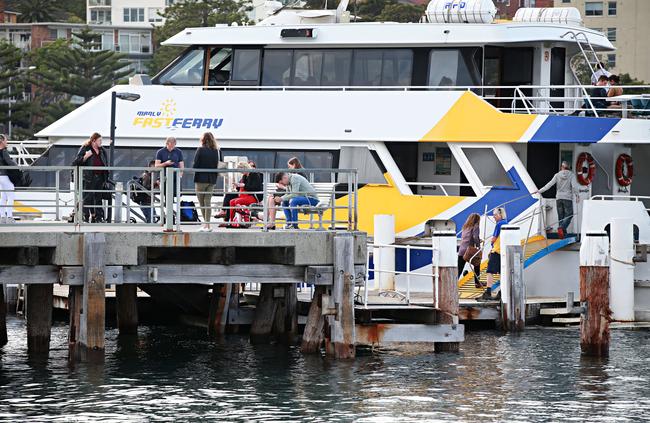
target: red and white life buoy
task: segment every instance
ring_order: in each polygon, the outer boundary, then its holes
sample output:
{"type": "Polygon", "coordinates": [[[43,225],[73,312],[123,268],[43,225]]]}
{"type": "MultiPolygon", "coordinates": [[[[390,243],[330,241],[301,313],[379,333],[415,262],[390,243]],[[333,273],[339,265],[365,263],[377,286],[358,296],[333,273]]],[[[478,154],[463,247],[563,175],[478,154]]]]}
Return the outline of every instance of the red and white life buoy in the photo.
{"type": "Polygon", "coordinates": [[[619,185],[624,187],[629,186],[632,182],[634,174],[633,165],[633,160],[630,155],[626,154],[620,154],[616,160],[615,171],[616,178],[619,185]]]}
{"type": "Polygon", "coordinates": [[[577,180],[581,185],[586,186],[591,184],[595,175],[596,171],[596,165],[592,155],[587,152],[583,152],[578,155],[576,162],[576,174],[577,180]]]}

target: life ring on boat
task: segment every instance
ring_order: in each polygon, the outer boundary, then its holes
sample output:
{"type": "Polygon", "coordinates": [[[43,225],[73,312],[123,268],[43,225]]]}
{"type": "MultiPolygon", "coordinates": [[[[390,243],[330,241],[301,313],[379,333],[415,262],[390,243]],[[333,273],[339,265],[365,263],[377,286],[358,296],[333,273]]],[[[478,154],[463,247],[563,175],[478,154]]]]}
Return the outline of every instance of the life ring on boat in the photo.
{"type": "Polygon", "coordinates": [[[576,167],[577,175],[576,173],[577,180],[581,185],[586,186],[591,184],[595,175],[596,170],[596,166],[593,157],[589,152],[583,152],[578,155],[576,163],[576,167]]]}
{"type": "Polygon", "coordinates": [[[618,184],[623,187],[628,186],[632,183],[633,178],[634,174],[633,165],[633,160],[631,156],[627,154],[620,154],[616,160],[615,171],[616,176],[618,184]]]}

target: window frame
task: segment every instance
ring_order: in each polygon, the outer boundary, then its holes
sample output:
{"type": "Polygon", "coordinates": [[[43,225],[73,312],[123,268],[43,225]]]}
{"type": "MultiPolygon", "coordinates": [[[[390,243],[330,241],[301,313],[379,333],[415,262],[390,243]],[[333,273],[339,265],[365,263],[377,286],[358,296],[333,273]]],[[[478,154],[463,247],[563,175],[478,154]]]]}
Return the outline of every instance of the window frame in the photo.
{"type": "MultiPolygon", "coordinates": [[[[605,9],[603,1],[586,1],[585,4],[585,16],[596,17],[600,17],[604,16],[604,13],[605,9]],[[589,13],[589,11],[586,6],[591,4],[596,5],[600,4],[600,13],[589,13]]],[[[593,10],[593,12],[598,12],[598,10],[593,10]]]]}
{"type": "Polygon", "coordinates": [[[607,4],[607,16],[617,16],[618,8],[617,1],[608,1],[607,4]],[[609,13],[613,10],[615,12],[613,13],[609,13]],[[612,7],[613,4],[613,8],[612,7]]]}
{"type": "Polygon", "coordinates": [[[205,68],[206,58],[208,47],[201,45],[195,45],[187,48],[181,52],[182,53],[166,66],[157,74],[152,78],[152,84],[160,85],[175,86],[191,86],[200,87],[204,86],[205,82],[205,68]],[[193,50],[199,50],[199,49],[203,51],[203,56],[202,61],[203,65],[202,82],[198,85],[194,84],[182,83],[183,84],[177,83],[172,84],[170,83],[164,83],[160,82],[160,78],[173,68],[180,62],[193,50]]]}
{"type": "Polygon", "coordinates": [[[259,86],[261,81],[263,62],[263,48],[260,46],[248,46],[242,47],[236,46],[232,46],[232,53],[231,68],[229,86],[259,86]],[[256,79],[254,80],[243,80],[235,79],[235,73],[237,62],[237,57],[239,51],[256,51],[258,54],[258,65],[256,79]]]}

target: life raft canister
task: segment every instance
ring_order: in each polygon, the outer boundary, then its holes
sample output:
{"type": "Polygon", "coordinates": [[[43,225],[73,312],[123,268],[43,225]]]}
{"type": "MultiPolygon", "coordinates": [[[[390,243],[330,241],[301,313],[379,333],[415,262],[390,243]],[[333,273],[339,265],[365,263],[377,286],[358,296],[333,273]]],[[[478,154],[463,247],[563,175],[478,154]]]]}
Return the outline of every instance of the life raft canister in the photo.
{"type": "Polygon", "coordinates": [[[590,185],[593,180],[596,171],[596,167],[595,162],[592,155],[587,152],[583,152],[578,155],[576,162],[577,180],[581,185],[585,186],[590,185]]]}
{"type": "Polygon", "coordinates": [[[634,174],[633,165],[633,160],[631,156],[627,154],[620,154],[616,160],[615,171],[616,178],[619,185],[624,187],[629,186],[632,182],[634,174]]]}

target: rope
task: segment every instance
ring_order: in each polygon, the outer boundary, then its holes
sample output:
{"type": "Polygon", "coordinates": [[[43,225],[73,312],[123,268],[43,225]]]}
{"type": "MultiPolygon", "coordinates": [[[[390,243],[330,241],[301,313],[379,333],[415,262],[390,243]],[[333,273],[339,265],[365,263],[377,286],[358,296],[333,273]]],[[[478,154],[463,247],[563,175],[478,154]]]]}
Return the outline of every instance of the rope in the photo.
{"type": "Polygon", "coordinates": [[[618,259],[612,256],[610,256],[610,260],[623,264],[631,266],[635,266],[635,263],[633,262],[629,262],[624,260],[618,259]]]}

